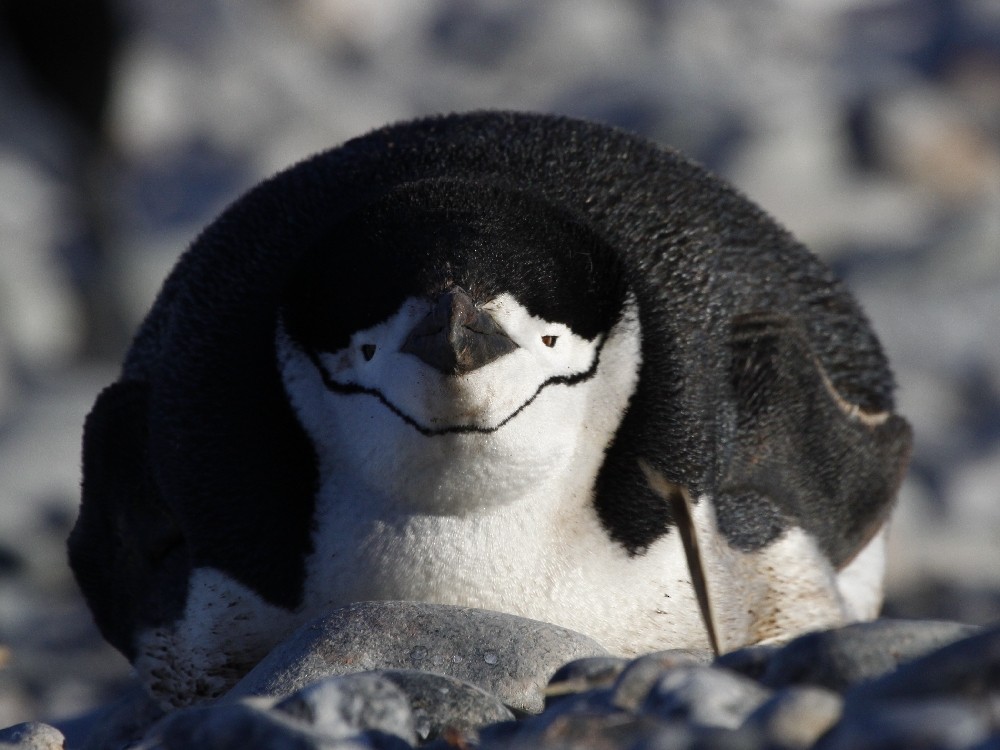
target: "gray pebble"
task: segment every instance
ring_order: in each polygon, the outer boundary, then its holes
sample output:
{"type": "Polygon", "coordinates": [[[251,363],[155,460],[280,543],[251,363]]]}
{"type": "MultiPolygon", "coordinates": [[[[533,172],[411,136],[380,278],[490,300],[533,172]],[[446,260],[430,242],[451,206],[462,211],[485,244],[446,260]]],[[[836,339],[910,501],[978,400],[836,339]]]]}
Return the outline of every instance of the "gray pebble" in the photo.
{"type": "Polygon", "coordinates": [[[413,745],[397,735],[374,730],[355,731],[344,735],[345,728],[327,720],[321,725],[312,725],[284,711],[272,710],[260,699],[251,698],[236,702],[179,710],[170,714],[152,727],[139,744],[127,746],[132,750],[330,750],[349,750],[365,748],[372,750],[410,750],[413,745]]]}
{"type": "Polygon", "coordinates": [[[771,660],[781,649],[783,645],[775,644],[759,644],[746,647],[730,652],[721,655],[715,659],[714,664],[754,679],[761,679],[771,660]]]}
{"type": "Polygon", "coordinates": [[[506,704],[520,711],[537,712],[543,708],[543,689],[550,676],[567,661],[587,656],[607,655],[607,651],[591,638],[561,627],[508,614],[470,608],[412,602],[364,602],[343,607],[304,626],[277,647],[231,690],[229,698],[251,695],[286,695],[327,676],[385,669],[419,669],[456,678],[472,684],[500,698],[506,704]]]}
{"type": "Polygon", "coordinates": [[[1000,627],[994,627],[945,646],[902,665],[893,672],[858,685],[847,694],[849,705],[865,706],[877,701],[950,695],[972,698],[983,698],[1000,690],[1000,627]]]}
{"type": "Polygon", "coordinates": [[[0,730],[0,748],[9,748],[19,750],[61,750],[64,746],[64,736],[58,729],[45,723],[37,722],[26,722],[0,730]]]}
{"type": "Polygon", "coordinates": [[[452,677],[414,670],[388,670],[372,673],[387,680],[396,686],[405,696],[409,703],[417,738],[421,742],[434,740],[448,730],[467,738],[474,738],[476,730],[485,725],[515,719],[514,715],[499,699],[475,686],[452,677]]]}
{"type": "Polygon", "coordinates": [[[267,748],[271,750],[320,750],[333,745],[306,725],[286,715],[265,710],[248,703],[240,702],[175,711],[153,726],[138,746],[138,750],[251,750],[267,748]]]}
{"type": "Polygon", "coordinates": [[[687,721],[696,725],[732,729],[739,727],[749,715],[769,699],[771,692],[748,678],[721,669],[703,666],[679,666],[664,673],[650,691],[642,705],[641,712],[667,720],[687,721]]]}
{"type": "Polygon", "coordinates": [[[745,726],[757,729],[762,737],[775,746],[791,750],[810,747],[839,720],[843,712],[843,700],[839,694],[824,688],[812,686],[788,687],[779,691],[752,713],[745,722],[745,726]]]}
{"type": "Polygon", "coordinates": [[[556,704],[580,693],[610,687],[630,663],[628,659],[617,657],[606,657],[599,656],[574,660],[560,667],[553,675],[544,691],[546,711],[556,704]]]}
{"type": "Polygon", "coordinates": [[[384,676],[367,673],[328,678],[308,686],[275,704],[272,710],[295,718],[326,738],[337,740],[356,736],[364,732],[376,732],[382,735],[396,736],[412,746],[416,741],[413,716],[407,696],[393,681],[384,676]]]}
{"type": "MultiPolygon", "coordinates": [[[[81,744],[81,750],[104,750],[125,747],[142,737],[148,728],[163,716],[164,712],[155,701],[136,683],[111,703],[92,713],[87,719],[90,728],[82,733],[85,739],[81,744]]],[[[67,729],[67,736],[71,734],[67,729]]]]}
{"type": "Polygon", "coordinates": [[[683,748],[688,746],[693,735],[689,728],[679,725],[670,727],[650,716],[636,716],[623,713],[557,713],[553,715],[548,713],[528,719],[500,737],[485,734],[478,750],[517,750],[540,749],[619,750],[624,747],[635,749],[657,747],[683,748]]]}
{"type": "Polygon", "coordinates": [[[879,705],[876,709],[849,712],[835,727],[816,744],[816,750],[907,750],[911,748],[968,748],[988,737],[990,730],[989,712],[984,707],[956,699],[898,701],[879,705]]]}
{"type": "Polygon", "coordinates": [[[648,695],[667,670],[675,669],[679,667],[698,666],[708,663],[711,658],[710,652],[684,649],[672,649],[648,654],[635,659],[624,669],[612,688],[611,702],[615,707],[628,711],[635,712],[639,710],[648,695]]]}
{"type": "Polygon", "coordinates": [[[167,715],[148,730],[135,750],[244,750],[324,750],[328,748],[376,748],[388,750],[408,750],[416,740],[409,704],[403,693],[386,678],[369,673],[324,679],[280,701],[267,697],[250,697],[241,700],[179,710],[167,715]]]}
{"type": "Polygon", "coordinates": [[[799,684],[813,684],[841,691],[858,682],[890,672],[903,662],[913,659],[978,631],[974,626],[951,622],[919,620],[885,620],[857,623],[830,630],[810,633],[795,639],[772,655],[761,675],[761,683],[776,688],[799,684]]]}

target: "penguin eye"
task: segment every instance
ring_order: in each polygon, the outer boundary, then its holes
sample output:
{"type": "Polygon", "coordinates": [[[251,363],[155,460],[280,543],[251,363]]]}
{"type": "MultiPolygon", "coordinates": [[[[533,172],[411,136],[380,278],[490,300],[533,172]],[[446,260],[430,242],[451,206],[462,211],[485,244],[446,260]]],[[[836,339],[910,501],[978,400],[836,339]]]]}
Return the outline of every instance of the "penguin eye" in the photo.
{"type": "Polygon", "coordinates": [[[373,357],[376,350],[376,346],[372,344],[363,344],[360,348],[365,361],[370,361],[373,357]]]}
{"type": "Polygon", "coordinates": [[[541,337],[542,342],[545,346],[550,348],[554,347],[558,337],[553,335],[546,335],[541,337]]]}

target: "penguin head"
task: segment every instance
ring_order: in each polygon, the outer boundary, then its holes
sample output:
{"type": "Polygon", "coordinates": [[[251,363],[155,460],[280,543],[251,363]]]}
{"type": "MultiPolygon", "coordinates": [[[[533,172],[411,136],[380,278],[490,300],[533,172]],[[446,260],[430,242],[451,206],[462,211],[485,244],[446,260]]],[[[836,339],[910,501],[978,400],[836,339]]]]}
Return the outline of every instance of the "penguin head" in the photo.
{"type": "Polygon", "coordinates": [[[395,496],[419,495],[429,502],[448,505],[480,484],[513,497],[523,495],[524,483],[564,470],[584,452],[595,465],[620,421],[635,383],[641,358],[637,317],[621,263],[609,246],[580,219],[527,193],[449,180],[430,180],[398,187],[338,224],[321,237],[287,289],[278,334],[278,354],[286,391],[323,464],[339,475],[352,470],[364,474],[363,480],[395,496]]]}

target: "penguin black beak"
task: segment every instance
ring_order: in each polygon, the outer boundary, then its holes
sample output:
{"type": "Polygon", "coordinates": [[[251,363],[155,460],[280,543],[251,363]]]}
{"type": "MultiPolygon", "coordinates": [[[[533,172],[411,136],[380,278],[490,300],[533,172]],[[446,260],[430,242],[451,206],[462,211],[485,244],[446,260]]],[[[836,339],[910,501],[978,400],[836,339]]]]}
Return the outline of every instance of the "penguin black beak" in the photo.
{"type": "Polygon", "coordinates": [[[454,287],[437,298],[431,312],[419,323],[412,330],[401,348],[402,352],[413,354],[436,369],[446,374],[464,374],[475,370],[518,348],[490,315],[477,307],[469,295],[459,287],[454,287]]]}

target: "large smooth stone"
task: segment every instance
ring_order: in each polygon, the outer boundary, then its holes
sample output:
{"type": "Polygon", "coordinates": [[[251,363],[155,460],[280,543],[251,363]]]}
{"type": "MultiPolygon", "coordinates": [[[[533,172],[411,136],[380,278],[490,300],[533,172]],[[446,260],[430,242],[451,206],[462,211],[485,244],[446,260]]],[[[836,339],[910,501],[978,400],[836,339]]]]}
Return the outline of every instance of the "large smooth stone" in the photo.
{"type": "Polygon", "coordinates": [[[333,611],[301,627],[277,647],[229,692],[227,699],[253,695],[287,695],[325,677],[366,671],[416,669],[460,679],[491,693],[516,710],[533,713],[542,711],[545,685],[559,667],[577,658],[608,655],[608,651],[588,636],[555,625],[499,612],[447,605],[388,601],[358,603],[333,611]]]}

